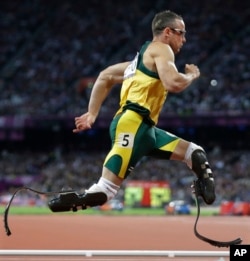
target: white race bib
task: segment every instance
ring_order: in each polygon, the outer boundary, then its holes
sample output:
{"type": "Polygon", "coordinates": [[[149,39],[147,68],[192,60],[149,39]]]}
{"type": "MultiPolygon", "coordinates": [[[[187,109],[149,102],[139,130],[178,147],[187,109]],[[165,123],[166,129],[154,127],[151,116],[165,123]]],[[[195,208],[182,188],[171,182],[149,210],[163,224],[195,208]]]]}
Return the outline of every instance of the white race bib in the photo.
{"type": "Polygon", "coordinates": [[[133,76],[134,75],[135,75],[136,70],[138,61],[139,53],[137,53],[135,57],[131,63],[129,64],[124,73],[124,79],[126,79],[133,76]]]}

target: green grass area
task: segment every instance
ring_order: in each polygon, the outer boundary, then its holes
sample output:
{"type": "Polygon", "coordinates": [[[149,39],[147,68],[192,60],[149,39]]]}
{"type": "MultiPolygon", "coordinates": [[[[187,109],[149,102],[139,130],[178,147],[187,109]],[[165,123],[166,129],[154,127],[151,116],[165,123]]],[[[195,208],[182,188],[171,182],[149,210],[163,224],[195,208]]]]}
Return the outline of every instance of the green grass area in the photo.
{"type": "MultiPolygon", "coordinates": [[[[74,215],[77,214],[94,215],[100,214],[111,215],[153,215],[157,216],[164,215],[164,209],[160,209],[140,208],[126,208],[125,207],[123,211],[119,211],[111,210],[103,211],[96,209],[91,208],[83,211],[79,210],[76,212],[62,212],[59,214],[70,214],[74,215]]],[[[39,207],[33,206],[35,207],[19,206],[11,206],[10,211],[9,209],[9,214],[20,215],[40,215],[53,214],[49,208],[45,207],[39,207]]],[[[3,214],[5,209],[1,207],[1,214],[2,212],[3,214]]]]}
{"type": "MultiPolygon", "coordinates": [[[[72,212],[63,212],[59,214],[76,215],[83,215],[81,214],[90,215],[124,215],[139,216],[139,215],[146,216],[144,215],[151,216],[162,216],[166,215],[164,210],[163,208],[159,209],[149,208],[126,208],[125,207],[123,211],[116,211],[112,210],[106,211],[102,211],[95,209],[90,209],[92,208],[82,211],[78,211],[74,213],[72,212]]],[[[14,214],[15,215],[42,215],[53,214],[48,207],[26,206],[11,206],[9,213],[10,215],[14,214]]],[[[209,208],[203,207],[205,208],[201,208],[201,215],[206,216],[214,215],[218,215],[218,209],[216,208],[209,208]]],[[[196,209],[195,207],[191,209],[191,213],[192,215],[196,215],[196,209]]],[[[0,213],[4,213],[5,209],[6,208],[1,206],[0,209],[0,213]]]]}

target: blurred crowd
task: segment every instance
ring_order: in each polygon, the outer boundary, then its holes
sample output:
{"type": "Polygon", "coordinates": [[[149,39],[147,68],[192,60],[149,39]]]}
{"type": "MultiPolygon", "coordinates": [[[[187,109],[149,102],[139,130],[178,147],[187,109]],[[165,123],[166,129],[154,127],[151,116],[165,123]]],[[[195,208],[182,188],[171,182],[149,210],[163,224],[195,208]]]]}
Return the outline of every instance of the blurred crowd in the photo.
{"type": "MultiPolygon", "coordinates": [[[[245,1],[238,2],[233,0],[225,1],[221,0],[201,1],[197,0],[165,1],[161,0],[149,1],[140,0],[134,1],[102,1],[96,0],[86,1],[76,0],[72,1],[56,0],[13,0],[0,2],[0,88],[1,94],[0,117],[10,116],[31,117],[51,116],[58,117],[74,117],[86,111],[90,92],[95,78],[101,70],[110,64],[132,59],[138,49],[147,40],[151,40],[151,21],[156,12],[168,9],[182,15],[186,24],[187,42],[175,59],[179,70],[183,70],[185,63],[195,63],[200,67],[201,77],[185,92],[178,94],[170,94],[167,102],[164,107],[164,115],[244,115],[249,118],[250,112],[250,47],[249,4],[245,1]]],[[[57,147],[50,153],[28,151],[18,152],[9,152],[3,148],[0,157],[0,193],[24,184],[43,191],[57,191],[63,188],[84,189],[100,176],[104,152],[85,153],[81,151],[71,151],[64,155],[57,147]]],[[[250,200],[249,167],[249,151],[222,151],[217,147],[208,154],[216,176],[217,202],[224,200],[250,200]]],[[[192,172],[180,163],[153,160],[144,158],[129,179],[169,180],[173,189],[173,198],[186,199],[191,197],[192,172]]],[[[118,105],[119,88],[114,88],[112,93],[103,106],[101,115],[110,115],[118,105]]]]}
{"type": "MultiPolygon", "coordinates": [[[[202,2],[197,0],[167,1],[160,0],[152,1],[101,1],[95,0],[91,1],[25,0],[21,3],[17,0],[0,2],[0,29],[1,33],[0,50],[0,88],[1,92],[0,115],[18,115],[35,116],[48,115],[60,116],[77,115],[86,109],[88,97],[93,82],[85,79],[94,79],[102,69],[111,63],[132,59],[138,49],[144,41],[152,39],[151,28],[151,21],[155,13],[166,9],[170,9],[182,15],[185,21],[187,32],[187,42],[182,51],[176,58],[176,63],[182,71],[185,63],[196,63],[201,69],[201,78],[188,90],[181,94],[170,96],[165,108],[166,113],[186,115],[194,114],[236,114],[249,113],[250,109],[249,73],[250,67],[248,60],[250,39],[250,27],[248,22],[249,8],[248,2],[243,2],[239,5],[236,1],[215,0],[202,2]]],[[[103,110],[112,112],[114,103],[117,107],[118,88],[105,104],[103,110]]]]}
{"type": "MultiPolygon", "coordinates": [[[[2,152],[0,160],[0,193],[13,192],[16,188],[27,186],[40,191],[58,191],[72,189],[82,192],[99,179],[103,161],[105,156],[105,152],[93,152],[75,151],[64,153],[58,148],[50,153],[40,153],[28,152],[18,153],[2,152]]],[[[225,200],[236,201],[250,201],[250,164],[249,159],[250,155],[250,151],[221,151],[219,147],[215,147],[208,155],[216,180],[217,205],[225,200]]],[[[173,199],[183,199],[192,202],[192,193],[191,186],[195,176],[193,173],[184,163],[172,161],[157,160],[149,158],[143,158],[138,164],[133,172],[123,184],[118,196],[122,199],[127,180],[168,181],[172,190],[172,195],[173,199]]]]}

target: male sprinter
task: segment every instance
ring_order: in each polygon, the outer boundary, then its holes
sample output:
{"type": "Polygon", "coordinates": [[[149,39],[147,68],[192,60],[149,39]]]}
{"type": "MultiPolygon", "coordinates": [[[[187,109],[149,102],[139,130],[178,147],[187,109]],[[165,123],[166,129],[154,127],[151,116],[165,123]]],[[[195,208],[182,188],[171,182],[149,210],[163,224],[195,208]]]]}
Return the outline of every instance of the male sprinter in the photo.
{"type": "Polygon", "coordinates": [[[190,169],[196,174],[195,188],[197,193],[202,197],[207,204],[213,204],[215,197],[214,178],[205,153],[202,147],[156,127],[157,121],[168,92],[177,93],[185,90],[200,74],[198,67],[192,64],[186,64],[184,74],[178,71],[175,64],[175,54],[179,52],[186,40],[185,35],[185,25],[182,17],[171,11],[167,10],[156,14],[152,22],[152,29],[153,39],[143,45],[132,62],[119,63],[107,68],[100,73],[93,87],[87,112],[80,116],[75,118],[75,133],[90,129],[96,120],[102,104],[113,86],[118,83],[122,83],[120,98],[120,107],[113,119],[110,126],[110,134],[112,142],[112,147],[104,162],[102,174],[99,180],[82,194],[71,192],[63,194],[49,202],[50,209],[55,212],[75,210],[101,205],[115,197],[123,181],[131,172],[142,157],[147,156],[168,160],[176,160],[185,162],[190,169]]]}

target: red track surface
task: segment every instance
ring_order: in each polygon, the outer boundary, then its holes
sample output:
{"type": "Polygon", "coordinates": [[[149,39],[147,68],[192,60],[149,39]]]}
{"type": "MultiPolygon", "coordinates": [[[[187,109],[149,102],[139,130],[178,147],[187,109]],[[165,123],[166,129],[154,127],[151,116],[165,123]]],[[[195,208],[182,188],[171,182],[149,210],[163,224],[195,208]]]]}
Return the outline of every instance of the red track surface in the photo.
{"type": "MultiPolygon", "coordinates": [[[[0,250],[6,250],[13,249],[20,250],[22,249],[27,250],[156,250],[207,251],[229,251],[229,248],[217,248],[196,238],[193,232],[195,217],[189,216],[176,216],[154,217],[150,216],[136,217],[118,217],[105,215],[95,216],[85,216],[83,211],[83,215],[73,215],[57,214],[34,216],[9,216],[9,224],[12,234],[10,237],[6,236],[3,225],[0,231],[0,250]]],[[[198,228],[199,233],[207,237],[217,240],[228,241],[240,237],[243,239],[243,244],[250,244],[250,217],[218,217],[200,217],[198,228]]],[[[168,260],[168,257],[160,257],[96,256],[89,257],[57,256],[6,256],[0,255],[0,260],[8,261],[9,260],[69,260],[89,260],[93,261],[100,260],[168,260]]],[[[228,261],[228,257],[219,258],[221,257],[179,258],[169,258],[174,261],[183,260],[199,260],[228,261]]]]}

